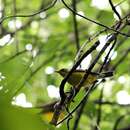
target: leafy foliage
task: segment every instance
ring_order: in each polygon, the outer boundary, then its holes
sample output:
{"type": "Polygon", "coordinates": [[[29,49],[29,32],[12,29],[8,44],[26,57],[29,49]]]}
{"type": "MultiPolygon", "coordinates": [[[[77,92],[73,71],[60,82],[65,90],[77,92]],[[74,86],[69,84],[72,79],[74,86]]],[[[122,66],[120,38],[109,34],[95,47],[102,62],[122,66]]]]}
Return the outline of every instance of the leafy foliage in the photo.
{"type": "MultiPolygon", "coordinates": [[[[62,78],[53,71],[63,68],[70,68],[73,66],[77,52],[74,29],[73,13],[65,7],[61,1],[57,1],[55,5],[47,10],[30,17],[11,17],[6,19],[6,16],[25,15],[29,15],[34,13],[49,6],[54,1],[48,0],[44,1],[40,0],[25,1],[17,0],[12,1],[8,0],[0,2],[1,11],[0,9],[1,18],[5,18],[5,20],[1,23],[0,32],[0,75],[0,130],[61,130],[66,130],[66,121],[57,127],[50,125],[46,118],[41,114],[42,108],[37,108],[37,106],[59,99],[58,88],[61,82],[62,78]],[[24,108],[23,105],[19,105],[16,100],[22,94],[20,101],[23,102],[31,108],[24,108]]],[[[119,128],[125,127],[129,125],[130,119],[127,115],[129,112],[130,88],[130,57],[129,53],[130,51],[129,38],[118,34],[117,41],[117,45],[113,50],[113,57],[108,68],[112,68],[122,57],[122,62],[116,66],[113,78],[108,79],[105,83],[101,83],[91,94],[82,114],[78,128],[78,130],[84,130],[93,129],[97,122],[96,121],[98,113],[99,103],[98,102],[102,86],[104,86],[103,98],[102,101],[109,101],[105,104],[102,104],[101,115],[101,119],[99,128],[102,130],[112,130],[116,121],[121,115],[126,115],[126,116],[118,127],[119,128]],[[127,51],[129,52],[125,55],[124,55],[127,51]]],[[[92,19],[109,27],[116,23],[114,13],[108,2],[107,7],[99,8],[98,3],[94,5],[91,3],[95,0],[77,0],[76,3],[77,7],[77,11],[91,19],[92,19]]],[[[92,37],[104,28],[91,22],[77,16],[79,42],[80,48],[86,40],[92,37]]],[[[118,0],[113,0],[113,4],[118,6],[122,17],[129,13],[130,6],[127,0],[122,2],[118,0]]],[[[108,30],[96,37],[87,44],[85,46],[82,51],[85,52],[101,37],[106,36],[114,32],[108,30]]],[[[70,111],[82,100],[85,91],[81,90],[75,98],[75,102],[70,105],[70,111]]],[[[101,66],[102,60],[105,55],[105,52],[94,68],[94,72],[101,66]]],[[[95,50],[91,55],[91,62],[100,50],[95,50]]],[[[70,127],[72,130],[74,123],[76,113],[70,123],[70,127]]],[[[129,34],[129,26],[122,30],[124,33],[129,34]]],[[[72,8],[72,1],[68,0],[65,2],[72,8]]],[[[70,90],[71,85],[67,84],[65,88],[66,91],[70,90]]],[[[87,69],[88,60],[83,65],[87,69]]],[[[104,1],[98,1],[99,3],[104,1]]]]}

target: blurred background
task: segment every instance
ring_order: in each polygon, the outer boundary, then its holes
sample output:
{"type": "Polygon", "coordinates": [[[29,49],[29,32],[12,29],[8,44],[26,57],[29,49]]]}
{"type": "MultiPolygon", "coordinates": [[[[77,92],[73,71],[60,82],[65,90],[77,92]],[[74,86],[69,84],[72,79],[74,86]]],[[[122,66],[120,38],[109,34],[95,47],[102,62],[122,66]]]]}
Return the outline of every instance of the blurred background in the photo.
{"type": "MultiPolygon", "coordinates": [[[[78,31],[78,47],[76,43],[74,19],[74,14],[63,5],[62,1],[58,0],[55,5],[45,11],[42,10],[52,5],[55,2],[51,0],[33,0],[29,1],[25,0],[0,0],[0,17],[1,21],[0,30],[0,130],[67,130],[66,122],[62,123],[58,127],[54,127],[48,123],[53,113],[41,113],[42,108],[36,108],[36,106],[43,106],[41,105],[60,99],[59,90],[59,86],[63,78],[54,71],[62,68],[66,68],[70,69],[73,65],[75,61],[77,52],[82,45],[84,45],[82,51],[84,52],[99,39],[100,43],[101,43],[94,53],[90,54],[82,61],[81,66],[82,69],[87,69],[91,63],[93,59],[101,49],[105,43],[105,38],[113,32],[107,31],[101,33],[88,43],[84,44],[87,40],[104,29],[104,28],[86,20],[78,16],[75,17],[78,31]],[[24,15],[21,17],[11,17],[16,15],[24,15]]],[[[121,121],[117,127],[118,130],[127,127],[130,129],[130,118],[129,114],[130,100],[130,43],[130,38],[119,35],[117,39],[117,46],[112,51],[110,55],[111,61],[109,66],[110,68],[115,67],[113,78],[108,78],[105,83],[99,85],[93,93],[91,94],[83,112],[77,130],[91,130],[96,125],[96,121],[99,105],[99,98],[102,87],[104,87],[102,103],[101,118],[99,130],[113,130],[117,120],[121,117],[121,121]]],[[[105,25],[109,27],[115,24],[118,19],[112,10],[108,0],[76,0],[76,11],[80,14],[105,25]]],[[[118,12],[122,17],[129,13],[130,9],[130,0],[112,0],[118,12]]],[[[81,90],[70,109],[80,102],[85,92],[81,90]]],[[[94,69],[95,70],[101,65],[109,49],[107,49],[96,65],[94,69]]],[[[73,7],[73,1],[69,0],[65,0],[69,7],[73,7]]],[[[130,34],[130,28],[129,26],[122,31],[129,34],[130,34]]],[[[74,127],[75,115],[71,121],[70,128],[74,127]]],[[[65,90],[69,89],[71,85],[67,84],[65,90]]]]}

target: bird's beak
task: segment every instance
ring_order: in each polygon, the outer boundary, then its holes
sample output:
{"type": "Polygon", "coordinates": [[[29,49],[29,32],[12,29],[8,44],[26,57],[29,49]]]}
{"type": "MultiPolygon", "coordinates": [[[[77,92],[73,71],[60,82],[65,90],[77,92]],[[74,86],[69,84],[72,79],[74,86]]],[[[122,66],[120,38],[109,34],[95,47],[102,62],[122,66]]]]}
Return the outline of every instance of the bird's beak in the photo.
{"type": "Polygon", "coordinates": [[[60,71],[56,70],[53,72],[60,73],[58,72],[60,71]]]}

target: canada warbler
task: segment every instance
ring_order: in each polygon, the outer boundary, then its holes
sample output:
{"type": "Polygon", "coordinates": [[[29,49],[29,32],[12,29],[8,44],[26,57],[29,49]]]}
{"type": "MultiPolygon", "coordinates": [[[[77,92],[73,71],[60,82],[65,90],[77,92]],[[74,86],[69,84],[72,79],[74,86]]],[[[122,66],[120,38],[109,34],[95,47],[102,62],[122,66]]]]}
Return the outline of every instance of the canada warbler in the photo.
{"type": "MultiPolygon", "coordinates": [[[[94,72],[90,72],[88,77],[84,82],[82,86],[85,87],[87,87],[91,85],[96,81],[99,79],[103,79],[104,78],[113,76],[113,72],[98,73],[94,72]]],[[[67,82],[73,86],[74,86],[78,85],[80,81],[83,77],[85,73],[85,70],[80,70],[82,69],[78,70],[75,70],[70,76],[67,82]]],[[[65,77],[69,71],[70,70],[64,69],[60,69],[62,70],[56,71],[58,73],[63,77],[65,77]]]]}

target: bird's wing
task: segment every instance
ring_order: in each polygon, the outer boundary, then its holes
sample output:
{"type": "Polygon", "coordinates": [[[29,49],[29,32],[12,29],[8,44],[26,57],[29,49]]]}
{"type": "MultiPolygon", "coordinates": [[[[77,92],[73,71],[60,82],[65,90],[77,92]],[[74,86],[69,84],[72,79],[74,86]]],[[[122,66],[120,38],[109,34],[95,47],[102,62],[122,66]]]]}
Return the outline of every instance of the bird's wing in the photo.
{"type": "MultiPolygon", "coordinates": [[[[75,73],[77,72],[86,73],[84,72],[89,70],[78,69],[73,72],[75,73]]],[[[90,74],[97,75],[99,75],[99,73],[94,72],[90,72],[90,74]]]]}

